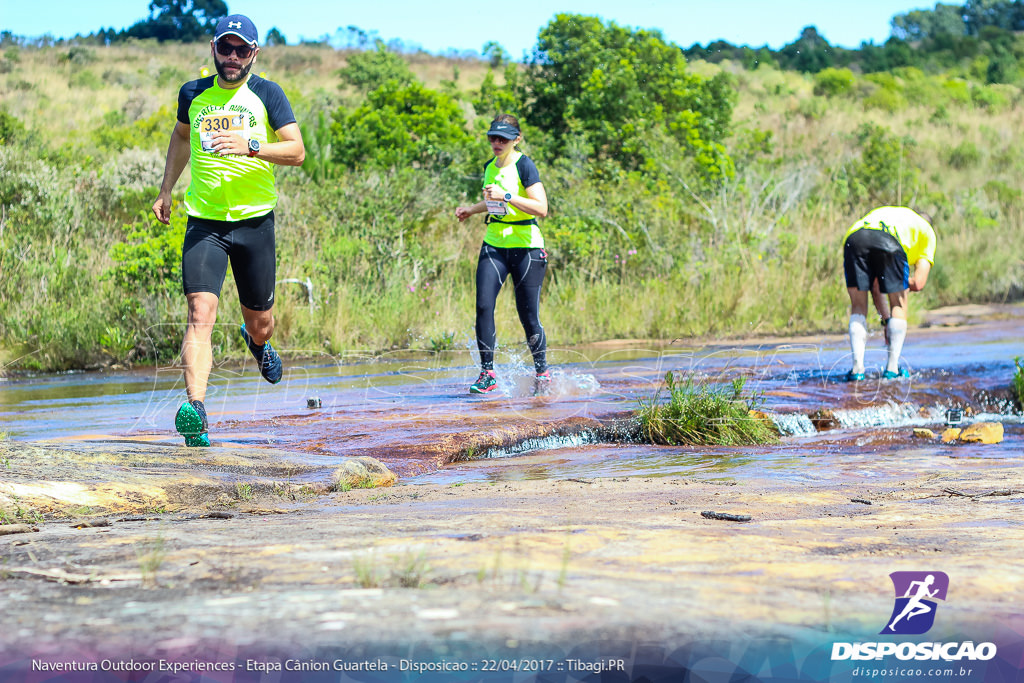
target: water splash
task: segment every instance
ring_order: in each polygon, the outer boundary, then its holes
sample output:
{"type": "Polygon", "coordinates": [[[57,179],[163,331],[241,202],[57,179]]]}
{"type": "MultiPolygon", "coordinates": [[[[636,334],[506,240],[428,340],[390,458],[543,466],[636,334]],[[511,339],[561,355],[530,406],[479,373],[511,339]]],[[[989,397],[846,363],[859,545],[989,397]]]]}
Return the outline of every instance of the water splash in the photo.
{"type": "Polygon", "coordinates": [[[817,433],[817,430],[809,417],[801,413],[788,413],[784,414],[770,414],[769,416],[782,436],[805,436],[817,433]]]}
{"type": "Polygon", "coordinates": [[[577,447],[585,445],[601,443],[603,439],[593,430],[584,430],[575,434],[557,435],[539,438],[529,438],[510,446],[491,448],[485,451],[480,458],[506,458],[530,452],[559,449],[569,447],[577,447]]]}

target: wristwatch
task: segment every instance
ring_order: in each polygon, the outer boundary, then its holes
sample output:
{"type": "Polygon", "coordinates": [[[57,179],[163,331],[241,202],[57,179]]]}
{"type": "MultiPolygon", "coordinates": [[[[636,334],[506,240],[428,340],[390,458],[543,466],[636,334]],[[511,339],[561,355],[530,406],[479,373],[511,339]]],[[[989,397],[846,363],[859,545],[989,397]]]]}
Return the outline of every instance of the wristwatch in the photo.
{"type": "Polygon", "coordinates": [[[512,196],[511,193],[506,193],[504,196],[504,200],[507,202],[511,200],[512,196]]]}
{"type": "Polygon", "coordinates": [[[260,142],[255,139],[250,139],[248,142],[248,157],[256,157],[260,150],[260,142]]]}

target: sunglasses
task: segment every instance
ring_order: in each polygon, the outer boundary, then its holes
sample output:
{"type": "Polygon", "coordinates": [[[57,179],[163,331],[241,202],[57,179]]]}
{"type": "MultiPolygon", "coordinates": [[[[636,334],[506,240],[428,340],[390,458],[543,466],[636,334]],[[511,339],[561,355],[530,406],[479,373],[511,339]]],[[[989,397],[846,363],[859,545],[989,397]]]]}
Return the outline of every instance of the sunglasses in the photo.
{"type": "Polygon", "coordinates": [[[241,59],[248,59],[252,54],[255,49],[248,45],[236,45],[226,42],[216,42],[216,49],[217,53],[223,56],[230,56],[234,52],[241,59]]]}
{"type": "Polygon", "coordinates": [[[489,142],[495,143],[496,142],[505,143],[509,143],[513,141],[501,136],[493,135],[489,135],[488,138],[489,142]]]}

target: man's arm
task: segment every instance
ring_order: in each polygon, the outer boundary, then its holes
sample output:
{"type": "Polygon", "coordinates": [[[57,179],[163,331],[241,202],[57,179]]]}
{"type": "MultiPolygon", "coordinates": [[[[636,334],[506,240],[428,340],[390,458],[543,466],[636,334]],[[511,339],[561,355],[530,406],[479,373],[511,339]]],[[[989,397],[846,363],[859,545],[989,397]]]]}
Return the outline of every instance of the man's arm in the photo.
{"type": "Polygon", "coordinates": [[[914,275],[910,278],[909,285],[910,290],[916,292],[923,290],[926,284],[932,264],[926,259],[920,258],[915,265],[914,275]]]}
{"type": "Polygon", "coordinates": [[[162,183],[158,196],[152,208],[157,220],[165,224],[169,224],[171,209],[171,193],[174,186],[190,159],[190,127],[182,122],[177,121],[170,138],[162,183]]]}
{"type": "MultiPolygon", "coordinates": [[[[305,152],[300,129],[297,123],[290,123],[275,131],[278,138],[277,142],[268,142],[260,145],[260,150],[256,158],[278,165],[300,166],[304,160],[305,152]]],[[[213,136],[213,151],[220,156],[247,156],[249,152],[247,139],[236,133],[222,132],[213,136]]]]}

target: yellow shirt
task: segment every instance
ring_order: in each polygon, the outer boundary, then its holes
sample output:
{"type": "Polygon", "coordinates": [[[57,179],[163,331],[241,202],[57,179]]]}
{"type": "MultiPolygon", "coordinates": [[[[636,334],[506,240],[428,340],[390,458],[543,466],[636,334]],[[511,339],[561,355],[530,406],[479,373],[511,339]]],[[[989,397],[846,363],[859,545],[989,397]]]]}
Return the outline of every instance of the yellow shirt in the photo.
{"type": "Polygon", "coordinates": [[[886,206],[875,209],[853,224],[847,231],[843,241],[860,228],[882,230],[891,234],[898,240],[907,255],[908,263],[912,265],[922,258],[934,265],[936,238],[933,228],[925,219],[911,209],[903,207],[886,206]]]}

